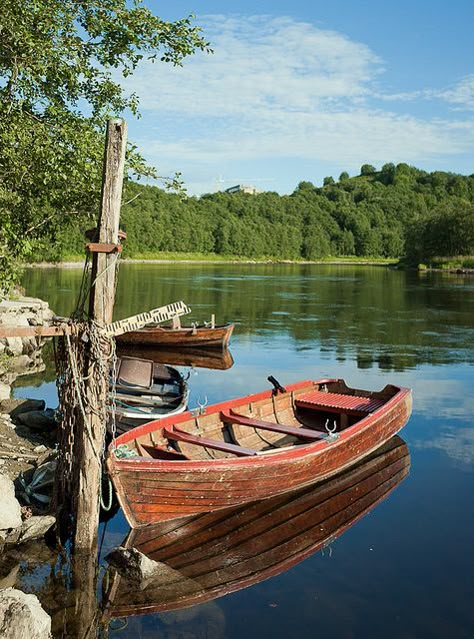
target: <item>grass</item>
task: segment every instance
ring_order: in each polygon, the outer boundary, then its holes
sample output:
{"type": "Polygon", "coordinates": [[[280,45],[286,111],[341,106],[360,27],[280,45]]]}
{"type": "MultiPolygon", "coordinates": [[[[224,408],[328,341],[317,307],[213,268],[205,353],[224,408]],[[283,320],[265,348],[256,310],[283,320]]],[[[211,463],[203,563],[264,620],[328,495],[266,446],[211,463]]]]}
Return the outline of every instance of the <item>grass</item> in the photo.
{"type": "MultiPolygon", "coordinates": [[[[250,257],[246,256],[210,254],[200,253],[162,252],[150,252],[138,253],[134,252],[130,255],[124,255],[124,259],[137,260],[183,261],[229,262],[279,263],[307,263],[308,261],[301,258],[297,259],[277,258],[274,256],[250,257]]],[[[395,264],[399,260],[391,258],[361,257],[351,256],[336,257],[327,257],[310,261],[317,263],[348,263],[395,264]]]]}
{"type": "MultiPolygon", "coordinates": [[[[122,259],[133,261],[185,262],[236,263],[292,263],[296,264],[300,263],[345,264],[365,264],[390,265],[398,263],[397,259],[391,258],[351,256],[331,256],[314,260],[279,258],[272,256],[251,257],[238,255],[224,255],[209,253],[161,252],[137,252],[133,251],[129,252],[126,247],[122,259]]],[[[84,260],[85,255],[71,254],[65,254],[57,264],[81,264],[84,260]]]]}

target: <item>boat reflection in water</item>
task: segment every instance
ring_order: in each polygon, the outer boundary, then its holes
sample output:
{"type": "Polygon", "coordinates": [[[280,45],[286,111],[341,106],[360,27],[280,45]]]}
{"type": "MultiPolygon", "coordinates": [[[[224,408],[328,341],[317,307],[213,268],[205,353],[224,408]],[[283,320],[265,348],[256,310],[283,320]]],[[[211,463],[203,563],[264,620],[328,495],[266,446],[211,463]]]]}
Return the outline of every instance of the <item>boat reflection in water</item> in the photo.
{"type": "Polygon", "coordinates": [[[153,347],[142,348],[138,346],[128,346],[120,344],[117,348],[119,355],[124,355],[152,360],[158,363],[167,364],[175,366],[181,366],[212,369],[217,370],[226,370],[232,367],[234,363],[233,357],[228,348],[219,349],[201,348],[196,347],[192,348],[181,348],[177,347],[161,348],[151,348],[153,347]]]}
{"type": "Polygon", "coordinates": [[[206,602],[265,580],[290,568],[334,540],[387,496],[409,474],[410,460],[407,446],[400,437],[396,436],[362,462],[327,481],[268,499],[212,513],[165,522],[141,529],[132,530],[123,545],[137,549],[162,565],[162,572],[143,590],[138,590],[136,585],[128,582],[111,569],[108,590],[105,594],[106,619],[175,610],[206,602]]]}

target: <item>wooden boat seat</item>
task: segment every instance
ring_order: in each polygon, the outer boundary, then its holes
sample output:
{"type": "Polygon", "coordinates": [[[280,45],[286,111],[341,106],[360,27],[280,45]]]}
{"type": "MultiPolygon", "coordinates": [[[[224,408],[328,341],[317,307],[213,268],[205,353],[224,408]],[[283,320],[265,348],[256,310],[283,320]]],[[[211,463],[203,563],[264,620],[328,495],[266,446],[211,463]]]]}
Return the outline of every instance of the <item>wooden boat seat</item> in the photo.
{"type": "Polygon", "coordinates": [[[325,411],[357,415],[364,415],[369,414],[380,408],[385,402],[385,400],[371,397],[364,397],[315,390],[295,398],[295,404],[298,408],[321,409],[325,411]]]}
{"type": "Polygon", "coordinates": [[[238,414],[231,409],[228,413],[221,413],[221,418],[223,422],[234,424],[252,427],[273,432],[289,435],[309,440],[315,440],[327,438],[327,434],[315,431],[307,428],[297,427],[259,420],[251,417],[238,414]]]}
{"type": "Polygon", "coordinates": [[[170,428],[164,428],[163,435],[168,439],[175,441],[181,441],[225,452],[228,452],[238,456],[254,456],[259,452],[256,450],[242,447],[236,444],[229,443],[222,440],[216,440],[191,434],[174,427],[170,428]]]}

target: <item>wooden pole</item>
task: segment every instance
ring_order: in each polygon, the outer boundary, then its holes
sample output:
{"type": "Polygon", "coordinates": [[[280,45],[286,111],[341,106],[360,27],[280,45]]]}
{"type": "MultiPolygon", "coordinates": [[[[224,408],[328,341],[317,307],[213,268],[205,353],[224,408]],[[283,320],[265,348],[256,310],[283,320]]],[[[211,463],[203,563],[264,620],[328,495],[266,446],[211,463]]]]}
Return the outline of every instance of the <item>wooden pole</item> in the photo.
{"type": "MultiPolygon", "coordinates": [[[[77,465],[77,492],[73,501],[76,505],[74,548],[79,551],[94,552],[97,546],[101,473],[101,460],[98,454],[103,449],[106,425],[103,417],[108,399],[109,371],[105,371],[97,384],[97,372],[101,362],[96,361],[90,352],[86,366],[87,377],[86,388],[86,419],[81,420],[77,435],[77,457],[74,461],[77,465]]],[[[108,122],[104,161],[102,191],[97,242],[108,244],[118,244],[118,236],[124,167],[127,129],[125,120],[115,119],[108,122]]],[[[92,283],[89,312],[90,320],[102,325],[112,322],[115,295],[116,253],[97,253],[93,253],[92,273],[92,283]]]]}

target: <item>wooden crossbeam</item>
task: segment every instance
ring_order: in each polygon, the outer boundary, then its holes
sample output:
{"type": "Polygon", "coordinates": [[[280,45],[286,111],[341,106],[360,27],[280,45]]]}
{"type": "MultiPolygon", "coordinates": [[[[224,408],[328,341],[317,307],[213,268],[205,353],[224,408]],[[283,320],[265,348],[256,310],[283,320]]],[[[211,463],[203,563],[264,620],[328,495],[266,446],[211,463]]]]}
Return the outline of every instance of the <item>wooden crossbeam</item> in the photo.
{"type": "Polygon", "coordinates": [[[174,427],[170,428],[165,428],[163,431],[164,436],[168,439],[180,442],[179,441],[217,450],[234,454],[237,456],[253,456],[257,454],[256,450],[242,447],[238,445],[219,440],[212,439],[191,434],[174,427]]]}
{"type": "Polygon", "coordinates": [[[284,425],[261,420],[247,416],[241,415],[235,412],[231,409],[228,413],[221,413],[222,420],[227,423],[250,427],[293,436],[300,438],[311,440],[325,439],[328,434],[301,427],[296,427],[289,425],[284,425]]]}
{"type": "Polygon", "coordinates": [[[43,338],[64,335],[72,335],[72,327],[69,325],[58,325],[56,326],[31,326],[27,327],[9,326],[0,326],[0,339],[18,337],[38,337],[43,338]]]}

